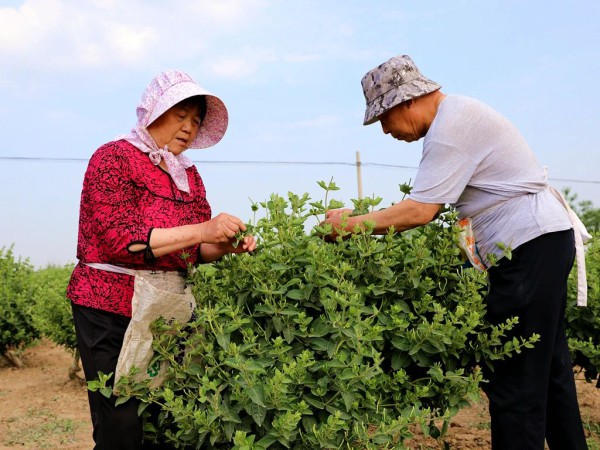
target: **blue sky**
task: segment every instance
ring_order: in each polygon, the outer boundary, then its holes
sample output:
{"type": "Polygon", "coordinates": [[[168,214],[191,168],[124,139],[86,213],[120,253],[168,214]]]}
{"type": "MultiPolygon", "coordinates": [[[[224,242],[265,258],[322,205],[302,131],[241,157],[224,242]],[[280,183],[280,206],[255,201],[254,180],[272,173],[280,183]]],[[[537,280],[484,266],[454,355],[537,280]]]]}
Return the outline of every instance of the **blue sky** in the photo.
{"type": "Polygon", "coordinates": [[[316,182],[333,178],[341,188],[336,198],[348,203],[357,196],[355,154],[360,150],[364,195],[382,196],[384,206],[401,198],[398,185],[414,178],[420,157],[421,143],[404,144],[382,134],[379,125],[361,126],[365,103],[359,83],[364,73],[392,56],[409,53],[425,75],[441,84],[443,92],[478,97],[504,114],[520,128],[542,164],[548,166],[551,182],[559,188],[570,187],[583,199],[600,206],[600,154],[595,133],[600,122],[598,81],[600,77],[600,3],[596,1],[515,0],[471,1],[387,1],[180,0],[176,2],[129,0],[4,0],[0,9],[0,147],[0,247],[14,245],[14,252],[39,267],[75,261],[79,198],[86,161],[97,147],[132,128],[135,122],[135,108],[146,85],[162,69],[181,69],[191,74],[200,84],[222,98],[230,110],[230,127],[223,141],[209,150],[188,150],[204,179],[213,212],[230,212],[247,221],[252,217],[250,202],[266,200],[271,193],[308,192],[316,200],[324,198],[316,182]],[[286,162],[245,164],[240,161],[286,162]],[[372,163],[406,167],[394,168],[377,166],[372,163]]]}

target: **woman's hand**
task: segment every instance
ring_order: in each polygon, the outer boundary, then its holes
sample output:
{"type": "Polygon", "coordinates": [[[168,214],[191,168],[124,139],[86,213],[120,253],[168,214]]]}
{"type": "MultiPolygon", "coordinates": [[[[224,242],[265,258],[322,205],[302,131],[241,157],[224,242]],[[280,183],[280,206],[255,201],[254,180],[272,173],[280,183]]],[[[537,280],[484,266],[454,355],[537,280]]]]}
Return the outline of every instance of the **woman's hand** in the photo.
{"type": "Polygon", "coordinates": [[[199,225],[199,242],[203,243],[218,244],[225,244],[225,247],[235,241],[235,235],[246,230],[245,224],[238,218],[232,215],[225,213],[221,213],[210,220],[199,225]]]}
{"type": "Polygon", "coordinates": [[[348,219],[354,210],[348,209],[336,209],[334,210],[328,210],[326,213],[326,219],[320,225],[328,224],[332,224],[332,233],[325,236],[325,241],[335,241],[338,235],[344,230],[348,230],[348,219]]]}
{"type": "Polygon", "coordinates": [[[253,235],[246,235],[239,241],[234,237],[227,242],[219,243],[205,243],[201,245],[201,255],[204,262],[210,262],[215,261],[227,254],[232,253],[252,253],[256,248],[257,244],[253,235]]]}
{"type": "Polygon", "coordinates": [[[230,253],[246,253],[253,252],[256,248],[257,244],[253,235],[247,235],[242,238],[244,239],[238,241],[238,239],[234,238],[229,241],[225,243],[212,244],[215,249],[220,249],[223,255],[230,253]]]}
{"type": "Polygon", "coordinates": [[[240,233],[246,231],[246,225],[238,218],[226,213],[221,213],[208,221],[199,225],[200,231],[201,253],[202,259],[206,262],[210,262],[215,261],[230,253],[245,253],[254,251],[256,248],[256,243],[255,238],[251,235],[244,236],[240,241],[236,236],[240,233]]]}
{"type": "MultiPolygon", "coordinates": [[[[253,237],[244,238],[238,247],[234,248],[233,244],[237,242],[236,235],[246,231],[246,225],[238,218],[225,212],[206,222],[161,229],[157,228],[152,230],[150,241],[151,248],[155,257],[162,256],[191,246],[200,244],[208,249],[215,245],[213,249],[208,252],[210,256],[203,255],[206,262],[213,261],[228,253],[239,253],[255,250],[256,244],[253,237]]],[[[130,246],[130,251],[141,251],[145,249],[146,244],[135,244],[139,247],[130,246]]]]}
{"type": "Polygon", "coordinates": [[[233,253],[246,253],[244,252],[251,253],[256,249],[257,243],[253,235],[246,235],[239,243],[234,249],[233,253]]]}

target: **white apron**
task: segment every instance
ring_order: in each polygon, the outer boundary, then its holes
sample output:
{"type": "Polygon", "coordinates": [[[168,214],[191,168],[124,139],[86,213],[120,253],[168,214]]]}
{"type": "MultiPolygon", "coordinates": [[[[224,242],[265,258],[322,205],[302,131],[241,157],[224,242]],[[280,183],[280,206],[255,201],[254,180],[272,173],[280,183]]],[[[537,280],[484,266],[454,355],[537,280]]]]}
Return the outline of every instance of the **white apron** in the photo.
{"type": "Polygon", "coordinates": [[[185,278],[177,272],[165,271],[134,270],[108,264],[90,263],[90,267],[134,276],[134,294],[132,300],[132,317],[125,334],[115,373],[113,393],[117,393],[116,386],[121,376],[128,375],[134,366],[140,371],[132,378],[136,381],[140,381],[151,378],[150,387],[158,387],[164,380],[165,368],[154,365],[149,365],[153,355],[152,345],[153,336],[149,326],[152,322],[161,317],[169,324],[175,321],[182,323],[188,322],[196,305],[191,289],[185,282],[185,278]]]}

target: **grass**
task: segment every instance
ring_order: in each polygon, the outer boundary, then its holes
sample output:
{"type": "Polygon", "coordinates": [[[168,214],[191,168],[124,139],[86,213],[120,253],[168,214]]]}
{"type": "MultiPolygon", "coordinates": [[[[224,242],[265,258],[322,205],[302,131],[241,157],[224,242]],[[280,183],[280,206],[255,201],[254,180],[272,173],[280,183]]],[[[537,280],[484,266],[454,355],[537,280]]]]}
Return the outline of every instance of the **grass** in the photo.
{"type": "Polygon", "coordinates": [[[598,423],[588,421],[584,421],[584,430],[589,433],[589,437],[587,438],[588,450],[600,450],[600,424],[598,423]]]}
{"type": "Polygon", "coordinates": [[[12,418],[6,421],[8,425],[9,431],[3,443],[8,446],[18,446],[28,448],[44,449],[51,448],[58,448],[75,442],[75,432],[81,424],[68,418],[58,418],[51,410],[29,408],[25,416],[18,418],[12,418]],[[20,426],[14,431],[10,431],[10,423],[19,422],[28,423],[31,425],[26,427],[20,426]]]}

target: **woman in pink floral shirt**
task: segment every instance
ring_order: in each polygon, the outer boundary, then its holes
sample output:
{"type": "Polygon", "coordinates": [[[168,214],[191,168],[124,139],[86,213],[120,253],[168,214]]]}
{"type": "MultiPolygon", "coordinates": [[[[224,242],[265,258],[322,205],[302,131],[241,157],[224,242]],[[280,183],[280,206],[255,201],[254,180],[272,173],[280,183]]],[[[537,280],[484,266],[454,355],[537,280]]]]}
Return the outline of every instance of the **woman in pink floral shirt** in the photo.
{"type": "MultiPolygon", "coordinates": [[[[98,372],[114,373],[126,330],[131,317],[134,277],[120,272],[121,268],[184,274],[189,265],[217,260],[226,254],[254,251],[256,244],[253,236],[246,236],[240,245],[234,248],[235,235],[246,230],[243,221],[224,212],[211,219],[211,210],[202,180],[194,165],[182,153],[189,148],[205,148],[216,144],[226,132],[228,118],[226,108],[221,100],[203,89],[184,72],[170,71],[159,74],[148,86],[137,109],[138,122],[130,134],[100,147],[91,158],[85,176],[81,200],[77,255],[79,262],[72,275],[67,294],[72,301],[74,318],[83,367],[88,380],[96,379],[98,372]]],[[[132,400],[118,406],[114,406],[115,398],[107,399],[98,392],[88,392],[97,449],[126,449],[151,448],[143,441],[141,420],[137,416],[138,404],[132,400]]]]}

